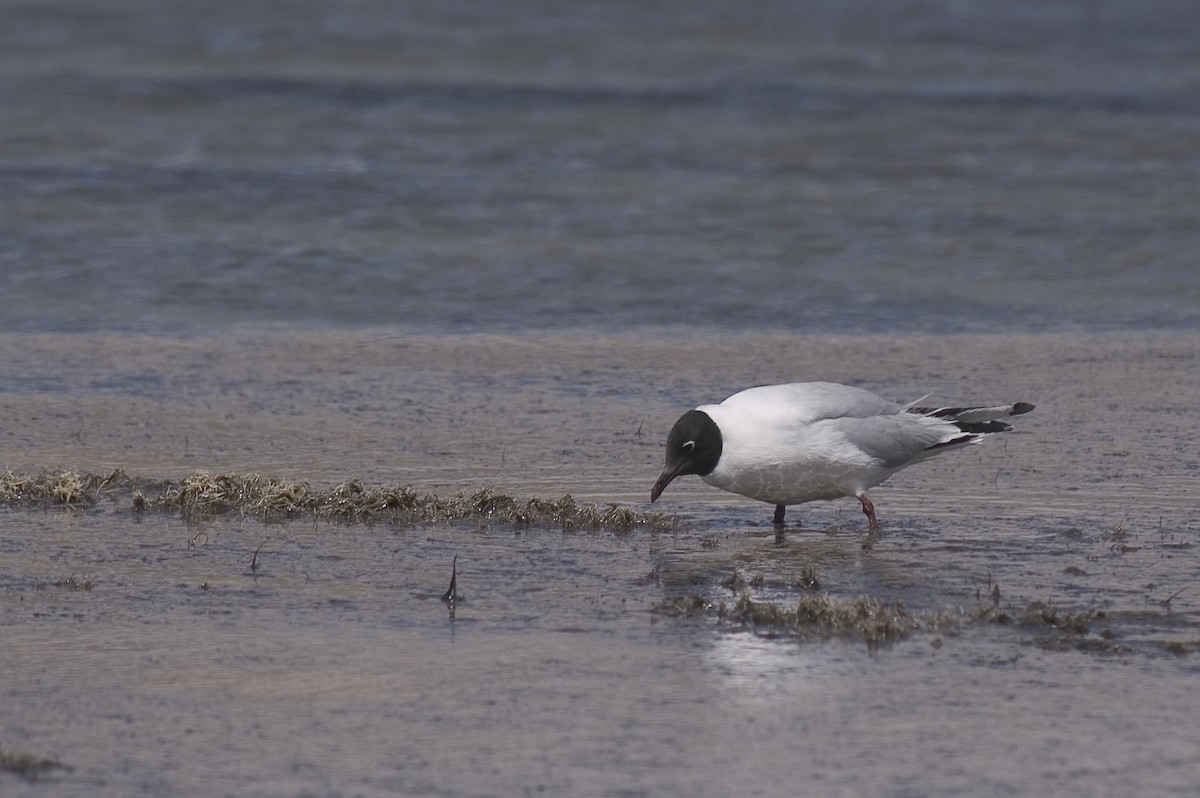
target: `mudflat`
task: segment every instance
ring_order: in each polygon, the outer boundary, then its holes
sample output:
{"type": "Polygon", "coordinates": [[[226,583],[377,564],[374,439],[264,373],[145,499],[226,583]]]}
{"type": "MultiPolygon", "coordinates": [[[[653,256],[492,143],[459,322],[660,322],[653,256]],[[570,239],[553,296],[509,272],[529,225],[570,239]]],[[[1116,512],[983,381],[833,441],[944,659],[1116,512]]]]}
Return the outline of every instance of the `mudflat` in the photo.
{"type": "Polygon", "coordinates": [[[0,513],[0,785],[6,795],[56,794],[421,795],[565,794],[672,795],[780,794],[806,784],[818,795],[1191,794],[1200,777],[1194,681],[1200,669],[1200,452],[1200,334],[1139,332],[929,336],[647,335],[407,336],[392,332],[264,332],[181,338],[114,335],[0,334],[0,461],[11,474],[123,475],[98,499],[9,506],[0,513]],[[682,411],[751,385],[814,379],[851,383],[903,402],[928,394],[945,403],[1033,401],[1014,432],[908,469],[872,492],[884,535],[864,549],[866,523],[853,500],[793,507],[785,535],[774,534],[770,507],[681,478],[653,508],[648,501],[668,429],[682,411]],[[671,513],[671,522],[614,528],[472,515],[430,522],[382,515],[368,524],[304,511],[261,515],[247,505],[202,518],[138,508],[134,497],[200,474],[271,479],[321,492],[406,486],[418,495],[494,495],[671,513]],[[452,615],[443,599],[456,555],[459,597],[452,615]]]}

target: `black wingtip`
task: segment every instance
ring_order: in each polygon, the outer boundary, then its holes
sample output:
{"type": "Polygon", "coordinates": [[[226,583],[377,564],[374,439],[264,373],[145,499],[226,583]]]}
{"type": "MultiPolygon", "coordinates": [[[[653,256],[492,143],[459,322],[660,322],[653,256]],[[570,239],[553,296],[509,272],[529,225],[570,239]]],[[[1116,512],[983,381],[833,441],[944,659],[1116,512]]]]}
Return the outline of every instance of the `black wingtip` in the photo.
{"type": "Polygon", "coordinates": [[[997,433],[1011,431],[1012,426],[1002,421],[993,420],[984,422],[962,422],[956,421],[952,422],[959,429],[964,432],[972,434],[984,434],[997,433]]]}
{"type": "Polygon", "coordinates": [[[1035,409],[1035,405],[1027,402],[1018,402],[1013,405],[1010,414],[1013,416],[1028,413],[1035,409]]]}

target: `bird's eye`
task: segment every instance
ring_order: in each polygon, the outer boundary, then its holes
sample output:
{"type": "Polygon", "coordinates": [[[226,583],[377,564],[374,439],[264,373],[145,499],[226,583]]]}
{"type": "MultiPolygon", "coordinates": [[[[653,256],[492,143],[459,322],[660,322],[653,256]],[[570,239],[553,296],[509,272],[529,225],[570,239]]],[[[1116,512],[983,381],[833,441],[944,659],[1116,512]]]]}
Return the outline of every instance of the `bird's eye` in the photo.
{"type": "Polygon", "coordinates": [[[693,452],[695,448],[695,442],[690,440],[681,445],[680,449],[684,452],[689,453],[693,452]]]}

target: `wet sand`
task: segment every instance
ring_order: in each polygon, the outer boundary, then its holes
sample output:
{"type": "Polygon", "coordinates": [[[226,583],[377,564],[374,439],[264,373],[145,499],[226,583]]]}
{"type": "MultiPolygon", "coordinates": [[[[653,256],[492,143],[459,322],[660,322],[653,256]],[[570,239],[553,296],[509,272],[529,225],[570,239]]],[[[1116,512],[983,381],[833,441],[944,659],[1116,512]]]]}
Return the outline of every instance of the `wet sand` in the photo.
{"type": "Polygon", "coordinates": [[[868,337],[405,337],[389,334],[262,332],[189,339],[0,334],[2,465],[17,471],[62,468],[172,480],[196,471],[263,473],[330,487],[350,479],[444,493],[490,486],[513,495],[623,503],[646,509],[666,432],[681,411],[748,385],[799,379],[844,380],[904,401],[931,392],[946,403],[1026,400],[1039,406],[1007,437],[909,469],[872,493],[885,536],[864,551],[865,522],[853,501],[813,504],[789,512],[803,526],[776,540],[768,506],[720,493],[691,478],[672,485],[659,504],[685,522],[677,532],[592,533],[471,523],[405,526],[225,518],[197,525],[163,514],[135,515],[122,500],[85,510],[0,510],[0,748],[61,761],[37,783],[0,771],[3,795],[731,795],[1192,795],[1200,777],[1195,680],[1200,670],[1200,502],[1199,335],[1154,333],[868,337]],[[811,594],[899,602],[923,619],[950,619],[873,650],[859,638],[797,639],[784,631],[743,629],[718,615],[742,594],[785,606],[811,594]],[[1033,605],[1089,620],[1083,633],[1018,620],[1033,605]],[[452,621],[441,599],[456,554],[462,595],[452,621]],[[970,614],[987,607],[1006,612],[1012,623],[971,623],[970,614]],[[683,617],[668,611],[676,598],[711,606],[683,617]],[[265,541],[257,574],[248,569],[253,549],[265,541]]]}

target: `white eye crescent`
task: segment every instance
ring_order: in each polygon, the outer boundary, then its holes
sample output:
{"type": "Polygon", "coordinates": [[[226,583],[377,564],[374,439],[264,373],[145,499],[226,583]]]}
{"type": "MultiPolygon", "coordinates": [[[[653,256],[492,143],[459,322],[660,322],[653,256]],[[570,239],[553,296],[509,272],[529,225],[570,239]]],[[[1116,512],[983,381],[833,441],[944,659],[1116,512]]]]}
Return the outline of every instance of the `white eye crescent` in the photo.
{"type": "Polygon", "coordinates": [[[695,448],[695,442],[689,440],[680,447],[683,452],[691,453],[695,448]]]}

